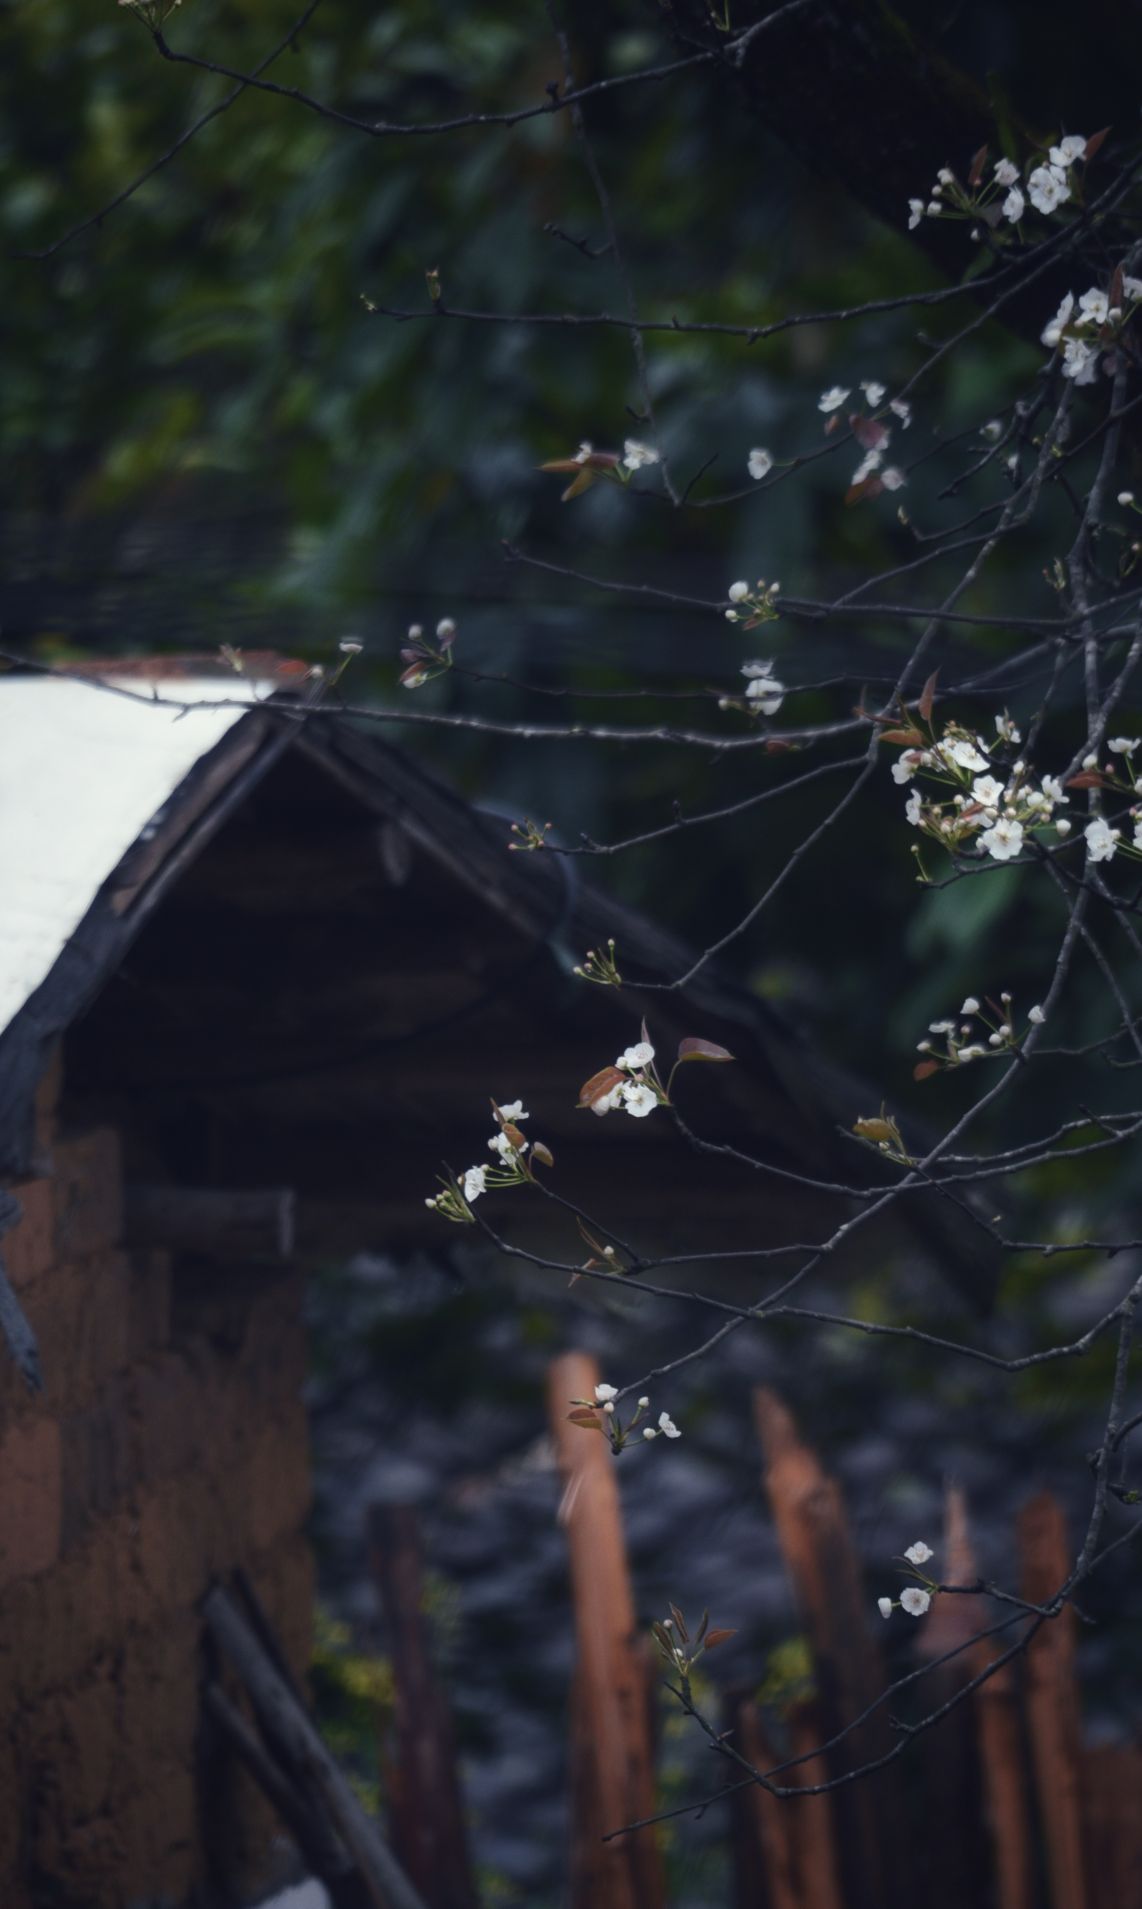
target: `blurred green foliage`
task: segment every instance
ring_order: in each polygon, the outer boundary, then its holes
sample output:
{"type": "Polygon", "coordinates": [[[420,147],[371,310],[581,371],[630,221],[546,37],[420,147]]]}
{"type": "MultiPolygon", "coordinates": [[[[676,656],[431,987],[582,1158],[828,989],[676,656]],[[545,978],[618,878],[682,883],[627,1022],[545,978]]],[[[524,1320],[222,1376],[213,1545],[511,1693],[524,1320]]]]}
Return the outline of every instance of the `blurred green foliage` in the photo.
{"type": "MultiPolygon", "coordinates": [[[[761,344],[666,333],[647,342],[661,441],[683,486],[715,458],[683,512],[655,493],[600,485],[570,505],[536,465],[579,444],[648,434],[628,339],[620,330],[384,318],[363,301],[429,313],[426,271],[439,271],[446,304],[497,313],[622,312],[626,295],[569,115],[426,137],[364,137],[285,99],[247,91],[125,203],[59,246],[232,89],[230,81],[163,60],[131,8],[91,1],[7,11],[0,22],[0,230],[9,255],[0,474],[7,519],[6,639],[41,653],[267,643],[322,658],[350,628],[369,643],[349,682],[360,697],[393,699],[402,627],[457,616],[457,671],[418,692],[417,707],[558,720],[570,712],[707,721],[708,703],[565,701],[548,692],[737,688],[743,639],[713,612],[605,592],[503,560],[503,538],[554,563],[715,601],[735,575],[779,577],[786,591],[825,598],[917,553],[892,498],[846,510],[847,457],[820,456],[792,480],[721,510],[704,507],[715,491],[745,489],[747,449],[765,443],[780,460],[822,451],[819,390],[873,376],[899,389],[937,339],[975,314],[968,301],[871,317],[856,327],[799,326],[761,344]],[[465,668],[514,679],[477,684],[465,668]]],[[[769,136],[725,77],[705,69],[600,96],[585,111],[644,315],[750,323],[935,285],[906,235],[864,217],[835,178],[812,176],[769,136]]],[[[1039,999],[1058,904],[1021,870],[921,893],[887,770],[735,951],[741,973],[908,1115],[957,1106],[958,1082],[910,1083],[915,1038],[970,988],[1039,999]]],[[[269,73],[361,117],[411,123],[541,102],[563,65],[547,16],[494,1],[444,15],[417,0],[378,13],[327,0],[269,73]]],[[[496,739],[402,733],[480,800],[508,814],[551,816],[562,839],[623,835],[785,778],[787,762],[657,749],[505,748],[496,739]]],[[[605,865],[615,889],[704,942],[739,917],[836,795],[827,783],[682,845],[673,838],[605,865]]],[[[1004,493],[996,475],[950,499],[939,493],[977,455],[979,426],[1026,388],[1042,354],[994,324],[973,332],[918,388],[907,457],[931,450],[905,493],[910,522],[927,535],[1004,493]]],[[[887,678],[903,656],[902,626],[875,617],[823,626],[788,619],[761,634],[785,681],[843,675],[856,687],[801,696],[796,713],[809,720],[847,714],[862,682],[887,678]]],[[[959,7],[943,26],[951,52],[1047,124],[1064,106],[1031,8],[959,7]]],[[[248,71],[284,37],[294,16],[281,0],[185,0],[167,24],[172,47],[248,71]]],[[[1033,529],[992,563],[971,596],[975,612],[1055,613],[1044,573],[1071,534],[1065,499],[1052,495],[1033,529]]],[[[590,3],[575,10],[571,52],[579,81],[623,76],[675,53],[646,8],[590,3]]],[[[951,668],[1005,653],[998,626],[951,639],[951,668]]],[[[954,571],[937,563],[906,584],[913,601],[936,602],[954,571]]],[[[1102,1011],[1092,990],[1068,1032],[1087,1039],[1102,1011]]],[[[1065,1104],[1044,1067],[1043,1117],[1065,1104]]],[[[994,705],[984,700],[957,713],[990,724],[994,705]]],[[[1097,92],[1085,52],[1070,76],[1097,92]]]]}

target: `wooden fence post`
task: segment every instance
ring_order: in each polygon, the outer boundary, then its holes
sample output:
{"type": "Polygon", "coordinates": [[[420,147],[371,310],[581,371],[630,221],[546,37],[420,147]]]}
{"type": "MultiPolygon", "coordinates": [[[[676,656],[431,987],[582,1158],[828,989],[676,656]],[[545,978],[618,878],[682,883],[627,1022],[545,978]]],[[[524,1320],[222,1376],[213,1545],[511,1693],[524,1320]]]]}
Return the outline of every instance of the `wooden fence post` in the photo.
{"type": "MultiPolygon", "coordinates": [[[[1068,1607],[1044,1624],[1027,1649],[1027,1716],[1052,1909],[1086,1909],[1087,1895],[1083,1861],[1081,1820],[1080,1731],[1074,1664],[1074,1612],[1068,1607]]],[[[1067,1577],[1071,1562],[1064,1515],[1054,1495],[1044,1491],[1028,1502],[1019,1514],[1018,1529],[1023,1596],[1037,1604],[1049,1603],[1067,1577]]]]}
{"type": "Polygon", "coordinates": [[[649,1829],[603,1842],[603,1836],[654,1813],[655,1797],[648,1725],[645,1660],[639,1646],[624,1545],[614,1457],[602,1433],[569,1423],[572,1399],[592,1399],[599,1374],[593,1358],[571,1352],[554,1361],[549,1374],[549,1411],[558,1458],[565,1483],[562,1516],[568,1534],[578,1662],[572,1710],[572,1846],[570,1909],[662,1909],[665,1896],[656,1833],[649,1829]]]}
{"type": "Polygon", "coordinates": [[[430,1909],[478,1909],[470,1862],[450,1711],[433,1669],[428,1632],[423,1613],[423,1564],[417,1516],[412,1507],[373,1505],[369,1514],[370,1562],[387,1623],[396,1694],[395,1713],[396,1754],[389,1763],[389,1817],[393,1851],[430,1909]]]}
{"type": "MultiPolygon", "coordinates": [[[[819,1713],[826,1738],[847,1725],[883,1692],[886,1680],[880,1652],[870,1633],[866,1592],[837,1482],[826,1475],[815,1453],[802,1442],[790,1411],[773,1391],[764,1388],[755,1393],[755,1414],[765,1459],[765,1482],[780,1544],[814,1654],[819,1713]]],[[[902,1900],[900,1880],[903,1865],[902,1826],[905,1819],[894,1774],[884,1771],[839,1788],[834,1794],[845,1903],[852,1909],[891,1909],[902,1900]]],[[[849,1734],[828,1761],[834,1776],[887,1752],[894,1742],[883,1710],[849,1734]]]]}
{"type": "MultiPolygon", "coordinates": [[[[967,1696],[935,1727],[920,1738],[916,1749],[924,1780],[925,1803],[924,1834],[916,1853],[915,1885],[929,1909],[961,1909],[962,1904],[987,1898],[988,1842],[983,1823],[983,1786],[978,1725],[974,1700],[967,1696]]],[[[922,1659],[934,1660],[961,1646],[961,1655],[927,1672],[916,1697],[926,1713],[954,1699],[988,1659],[979,1660],[971,1641],[988,1618],[988,1606],[978,1598],[949,1595],[936,1598],[927,1616],[913,1627],[915,1648],[922,1659]]],[[[926,1568],[948,1584],[970,1584],[977,1576],[971,1545],[964,1494],[953,1486],[946,1491],[943,1540],[938,1560],[926,1568]]]]}

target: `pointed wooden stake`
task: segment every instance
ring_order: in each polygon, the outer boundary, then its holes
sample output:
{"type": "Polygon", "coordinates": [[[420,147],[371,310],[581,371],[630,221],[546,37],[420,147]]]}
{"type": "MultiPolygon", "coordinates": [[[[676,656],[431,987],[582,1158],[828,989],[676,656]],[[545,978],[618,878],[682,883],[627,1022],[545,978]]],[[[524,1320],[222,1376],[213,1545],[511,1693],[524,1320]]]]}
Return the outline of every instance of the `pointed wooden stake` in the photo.
{"type": "Polygon", "coordinates": [[[664,1909],[664,1885],[656,1835],[651,1828],[605,1842],[602,1837],[655,1812],[655,1794],[649,1736],[645,1660],[639,1645],[624,1544],[615,1467],[619,1463],[601,1432],[570,1423],[573,1399],[592,1399],[600,1375],[593,1358],[571,1352],[554,1361],[549,1374],[550,1419],[565,1487],[561,1517],[568,1533],[578,1661],[573,1708],[573,1797],[571,1909],[664,1909]]]}

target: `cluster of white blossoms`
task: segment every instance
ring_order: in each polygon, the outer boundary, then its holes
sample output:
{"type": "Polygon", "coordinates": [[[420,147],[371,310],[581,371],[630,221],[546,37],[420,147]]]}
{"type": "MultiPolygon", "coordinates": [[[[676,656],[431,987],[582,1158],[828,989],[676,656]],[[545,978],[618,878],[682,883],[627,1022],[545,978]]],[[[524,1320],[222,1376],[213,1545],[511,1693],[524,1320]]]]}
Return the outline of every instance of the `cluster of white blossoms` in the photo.
{"type": "Polygon", "coordinates": [[[914,1078],[921,1080],[941,1070],[989,1058],[998,1058],[1019,1046],[1031,1028],[1043,1025],[1047,1017],[1041,1005],[1034,1005],[1027,1012],[1027,1028],[1022,1036],[1016,1032],[1012,1007],[1013,997],[1009,991],[1002,991],[998,1003],[985,996],[985,1006],[978,997],[969,994],[960,1008],[961,1019],[946,1018],[929,1025],[928,1036],[917,1043],[917,1051],[926,1058],[914,1066],[914,1078]],[[932,1036],[941,1038],[944,1044],[942,1053],[933,1043],[932,1036]]]}
{"type": "Polygon", "coordinates": [[[621,1109],[635,1118],[644,1118],[657,1107],[670,1105],[670,1091],[677,1068],[689,1062],[730,1062],[734,1057],[728,1050],[702,1037],[687,1037],[679,1042],[676,1056],[664,1086],[656,1066],[656,1052],[643,1021],[640,1040],[625,1049],[612,1064],[596,1072],[581,1088],[577,1106],[601,1116],[621,1109]]]}
{"type": "Polygon", "coordinates": [[[635,1118],[644,1118],[658,1106],[666,1102],[666,1096],[654,1066],[655,1050],[651,1043],[644,1039],[628,1047],[615,1061],[613,1070],[618,1076],[606,1090],[590,1100],[591,1111],[600,1116],[621,1109],[635,1118]]]}
{"type": "MultiPolygon", "coordinates": [[[[862,396],[854,401],[863,408],[850,410],[846,421],[865,454],[850,479],[849,501],[855,501],[854,493],[865,498],[902,488],[908,482],[904,473],[898,466],[885,465],[885,456],[891,440],[893,426],[889,418],[895,418],[903,429],[908,429],[912,417],[911,404],[904,398],[893,398],[884,404],[888,387],[874,379],[860,380],[858,388],[862,396]]],[[[826,434],[835,431],[840,422],[841,409],[853,395],[852,388],[836,385],[823,392],[818,399],[818,410],[827,416],[826,434]]]]}
{"type": "Polygon", "coordinates": [[[452,649],[457,633],[457,625],[451,617],[444,617],[437,623],[434,637],[427,636],[422,625],[415,622],[409,625],[405,642],[400,651],[401,658],[406,666],[399,679],[401,685],[407,689],[415,689],[452,667],[452,649]]]}
{"type": "Polygon", "coordinates": [[[569,456],[544,462],[539,468],[544,472],[569,474],[572,480],[563,493],[562,501],[566,502],[582,494],[600,477],[626,486],[635,473],[661,463],[661,454],[657,449],[633,438],[625,438],[622,453],[597,450],[589,440],[581,441],[577,451],[569,456]]]}
{"type": "Polygon", "coordinates": [[[604,1381],[594,1386],[594,1397],[590,1400],[572,1400],[573,1411],[568,1415],[571,1421],[585,1429],[599,1429],[608,1439],[614,1452],[619,1453],[641,1428],[641,1440],[649,1443],[660,1437],[677,1440],[682,1434],[667,1411],[660,1412],[655,1424],[642,1424],[643,1419],[652,1411],[650,1399],[644,1395],[637,1400],[634,1415],[624,1424],[619,1417],[616,1405],[620,1389],[604,1381]]]}
{"type": "Polygon", "coordinates": [[[905,802],[907,822],[953,853],[971,849],[1000,863],[1018,858],[1033,838],[1049,831],[1057,846],[1065,842],[1075,826],[1065,813],[1068,789],[1123,796],[1130,805],[1125,813],[1133,828],[1132,840],[1125,838],[1123,829],[1097,814],[1081,830],[1088,857],[1093,862],[1110,861],[1120,850],[1129,857],[1142,856],[1142,802],[1142,777],[1135,777],[1133,758],[1141,746],[1135,738],[1120,736],[1107,741],[1107,752],[1122,759],[1121,768],[1109,760],[1101,767],[1094,751],[1083,758],[1080,772],[1063,782],[1053,775],[1038,776],[1021,757],[1006,765],[995,758],[1020,744],[1020,732],[1007,715],[995,717],[997,735],[993,742],[955,722],[948,723],[939,738],[913,727],[883,731],[883,739],[907,744],[892,768],[893,780],[904,786],[919,776],[953,791],[933,798],[915,788],[905,802]]]}
{"type": "Polygon", "coordinates": [[[456,1180],[443,1181],[441,1193],[425,1199],[425,1206],[458,1225],[475,1223],[470,1206],[486,1192],[524,1184],[534,1179],[531,1162],[539,1161],[548,1166],[554,1164],[550,1150],[542,1143],[529,1143],[518,1123],[530,1118],[521,1100],[501,1105],[491,1102],[497,1130],[486,1144],[495,1157],[491,1164],[477,1164],[470,1167],[456,1180]]]}
{"type": "Polygon", "coordinates": [[[980,224],[998,233],[1006,226],[1018,227],[1026,216],[1028,204],[1045,217],[1075,198],[1075,167],[1090,162],[1101,145],[1104,134],[1085,137],[1071,133],[1049,147],[1045,160],[1040,155],[1027,162],[1025,172],[1005,156],[988,168],[988,148],[983,146],[972,160],[966,183],[960,181],[950,168],[941,168],[927,198],[910,198],[908,229],[915,230],[925,217],[955,219],[973,222],[972,237],[978,239],[980,224]]]}
{"type": "Polygon", "coordinates": [[[1123,326],[1142,302],[1142,279],[1115,272],[1108,292],[1094,286],[1077,297],[1069,291],[1041,334],[1041,342],[1052,350],[1061,348],[1063,376],[1079,386],[1096,383],[1100,369],[1107,375],[1113,375],[1117,365],[1116,344],[1123,326]]]}
{"type": "Polygon", "coordinates": [[[917,1618],[926,1614],[939,1587],[919,1569],[934,1556],[932,1549],[922,1541],[917,1541],[904,1552],[903,1558],[912,1568],[920,1583],[905,1587],[897,1601],[885,1596],[878,1597],[877,1606],[882,1619],[889,1619],[894,1608],[900,1607],[906,1614],[917,1618]]]}
{"type": "Polygon", "coordinates": [[[781,588],[779,580],[768,584],[765,579],[758,579],[756,585],[751,585],[747,580],[739,579],[731,584],[727,592],[730,607],[724,611],[725,619],[748,630],[777,619],[781,612],[776,601],[781,588]]]}

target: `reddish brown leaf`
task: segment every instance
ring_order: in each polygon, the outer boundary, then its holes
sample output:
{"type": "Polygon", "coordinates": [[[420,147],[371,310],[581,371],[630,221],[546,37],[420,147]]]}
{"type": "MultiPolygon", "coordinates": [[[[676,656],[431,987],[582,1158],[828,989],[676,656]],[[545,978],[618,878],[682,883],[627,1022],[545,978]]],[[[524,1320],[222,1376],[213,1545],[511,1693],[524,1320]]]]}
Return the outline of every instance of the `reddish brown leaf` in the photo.
{"type": "Polygon", "coordinates": [[[601,1423],[600,1419],[596,1413],[589,1408],[578,1408],[567,1415],[569,1421],[581,1427],[591,1429],[598,1429],[601,1423]]]}
{"type": "Polygon", "coordinates": [[[669,1608],[676,1628],[683,1642],[689,1642],[689,1635],[682,1612],[671,1602],[669,1608]]]}
{"type": "Polygon", "coordinates": [[[1084,157],[1085,163],[1089,164],[1097,154],[1111,131],[1111,126],[1108,125],[1089,137],[1086,142],[1086,149],[1084,157]]]}
{"type": "Polygon", "coordinates": [[[866,418],[857,412],[849,416],[849,424],[854,436],[863,449],[870,450],[879,449],[887,442],[889,435],[888,427],[882,422],[866,418]]]}
{"type": "Polygon", "coordinates": [[[537,1142],[532,1145],[531,1156],[533,1160],[539,1160],[543,1164],[549,1167],[553,1167],[554,1159],[550,1149],[543,1143],[537,1142]]]}
{"type": "Polygon", "coordinates": [[[1105,779],[1099,771],[1083,771],[1068,779],[1065,786],[1069,788],[1082,789],[1101,788],[1107,786],[1105,779]]]}
{"type": "Polygon", "coordinates": [[[418,659],[418,661],[402,672],[399,679],[400,683],[405,686],[417,686],[425,679],[427,672],[423,661],[418,659]]]}
{"type": "Polygon", "coordinates": [[[926,1059],[916,1064],[913,1070],[913,1078],[917,1081],[922,1081],[940,1070],[940,1063],[933,1059],[926,1059]]]}
{"type": "Polygon", "coordinates": [[[705,1649],[708,1651],[737,1634],[736,1629],[730,1628],[714,1628],[708,1634],[705,1641],[705,1649]]]}
{"type": "Polygon", "coordinates": [[[678,1063],[694,1060],[724,1062],[731,1061],[735,1058],[728,1050],[717,1044],[701,1038],[689,1037],[680,1041],[677,1053],[678,1063]]]}
{"type": "Polygon", "coordinates": [[[929,677],[925,683],[917,707],[921,718],[926,722],[930,721],[939,671],[937,669],[929,677]]]}
{"type": "Polygon", "coordinates": [[[593,471],[584,466],[562,494],[561,502],[569,501],[589,489],[595,481],[595,476],[593,471]]]}
{"type": "Polygon", "coordinates": [[[910,747],[918,747],[923,745],[926,740],[922,732],[913,728],[905,729],[898,728],[894,729],[882,729],[878,740],[910,747]]]}
{"type": "Polygon", "coordinates": [[[846,506],[851,506],[859,502],[879,496],[883,490],[883,485],[879,477],[873,474],[856,484],[850,486],[845,495],[844,502],[846,506]]]}
{"type": "Polygon", "coordinates": [[[771,754],[784,753],[794,750],[796,746],[793,742],[779,738],[768,738],[764,746],[765,752],[771,754]]]}
{"type": "Polygon", "coordinates": [[[974,190],[980,184],[987,162],[989,151],[989,145],[985,142],[973,156],[968,176],[968,187],[974,190]]]}
{"type": "Polygon", "coordinates": [[[1124,294],[1123,290],[1124,280],[1122,265],[1118,264],[1113,273],[1108,293],[1108,308],[1122,308],[1124,294]]]}
{"type": "Polygon", "coordinates": [[[603,1068],[586,1082],[581,1089],[578,1103],[579,1107],[594,1107],[597,1102],[611,1092],[613,1088],[625,1080],[626,1076],[622,1071],[612,1065],[603,1068]]]}

